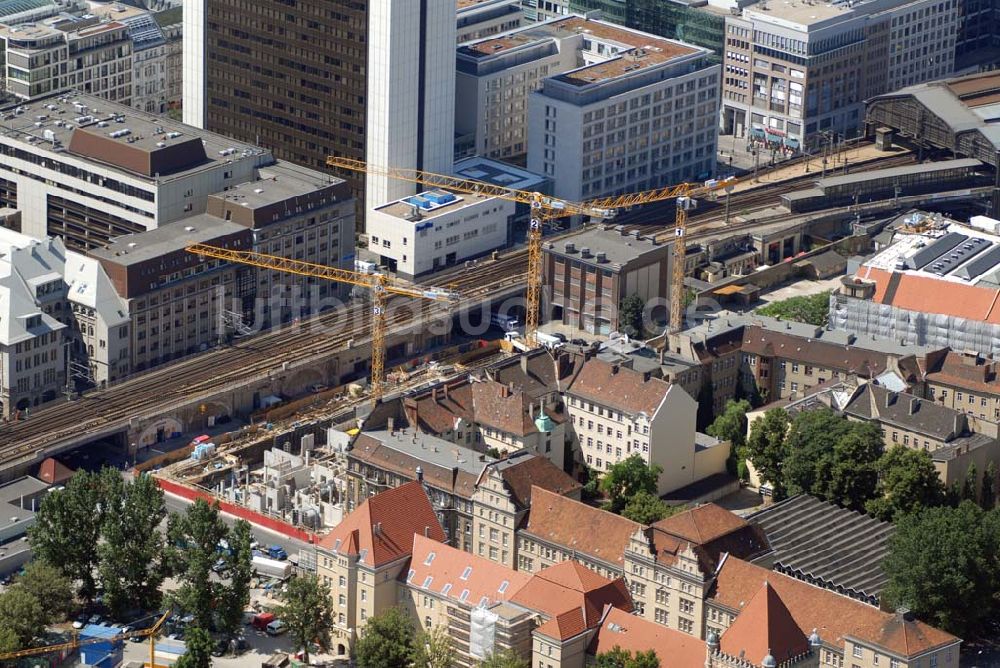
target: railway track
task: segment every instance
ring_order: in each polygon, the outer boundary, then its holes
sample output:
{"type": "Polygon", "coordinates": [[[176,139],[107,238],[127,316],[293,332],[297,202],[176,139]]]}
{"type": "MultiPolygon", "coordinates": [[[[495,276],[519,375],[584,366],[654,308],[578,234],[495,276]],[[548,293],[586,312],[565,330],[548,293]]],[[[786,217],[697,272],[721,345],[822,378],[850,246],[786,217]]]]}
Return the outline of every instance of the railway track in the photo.
{"type": "MultiPolygon", "coordinates": [[[[243,339],[230,346],[210,351],[146,372],[103,390],[90,391],[75,401],[59,403],[33,412],[28,419],[0,426],[0,467],[32,459],[36,451],[71,439],[83,433],[99,433],[123,428],[130,420],[162,414],[191,403],[192,396],[220,393],[274,373],[303,367],[371,336],[367,304],[355,304],[343,309],[313,317],[294,330],[283,328],[243,339]]],[[[467,303],[525,282],[526,250],[518,249],[489,262],[480,262],[470,269],[459,267],[438,277],[434,282],[453,286],[467,303]]],[[[734,194],[730,209],[737,213],[774,203],[780,195],[797,189],[815,179],[815,175],[804,176],[734,194]]],[[[447,316],[447,306],[410,301],[407,308],[399,308],[406,300],[395,299],[390,302],[390,332],[411,321],[416,314],[422,317],[447,316]]],[[[694,239],[701,235],[696,230],[721,221],[723,217],[709,209],[721,207],[719,202],[688,218],[694,239]]],[[[852,173],[912,163],[914,156],[904,155],[855,165],[852,173]]],[[[629,224],[628,220],[656,216],[649,206],[643,211],[629,212],[620,221],[631,229],[664,229],[665,224],[629,224]]],[[[751,221],[728,226],[734,230],[779,220],[775,218],[764,221],[751,221]]],[[[662,203],[672,208],[674,203],[662,203]]]]}
{"type": "MultiPolygon", "coordinates": [[[[371,335],[368,304],[356,304],[341,310],[320,315],[302,323],[298,330],[281,329],[242,340],[231,346],[211,351],[146,373],[104,390],[93,391],[70,403],[63,403],[31,413],[28,419],[7,424],[0,428],[0,466],[31,456],[39,449],[51,446],[85,432],[96,433],[150,413],[164,413],[176,407],[189,404],[192,396],[224,391],[231,385],[238,385],[274,372],[299,368],[347,347],[350,341],[365,341],[371,335]],[[354,326],[343,327],[344,321],[354,326]]],[[[461,306],[470,304],[498,290],[524,283],[525,251],[515,251],[494,261],[478,264],[471,270],[460,268],[439,277],[441,283],[449,283],[462,294],[461,306]]],[[[412,301],[407,308],[401,308],[406,299],[390,300],[390,333],[416,317],[447,317],[447,306],[412,301]]]]}

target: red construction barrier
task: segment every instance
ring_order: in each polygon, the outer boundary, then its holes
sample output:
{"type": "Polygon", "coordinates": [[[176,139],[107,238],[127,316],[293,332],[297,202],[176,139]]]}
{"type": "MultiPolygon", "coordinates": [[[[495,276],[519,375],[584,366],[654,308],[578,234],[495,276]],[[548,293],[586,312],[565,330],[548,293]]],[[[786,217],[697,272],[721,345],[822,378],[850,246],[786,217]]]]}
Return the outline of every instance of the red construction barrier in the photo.
{"type": "Polygon", "coordinates": [[[265,515],[249,509],[218,498],[202,490],[160,477],[156,477],[158,485],[166,492],[182,497],[191,501],[202,499],[209,503],[217,502],[221,511],[285,536],[312,543],[317,543],[320,537],[314,533],[279,519],[265,515]]]}

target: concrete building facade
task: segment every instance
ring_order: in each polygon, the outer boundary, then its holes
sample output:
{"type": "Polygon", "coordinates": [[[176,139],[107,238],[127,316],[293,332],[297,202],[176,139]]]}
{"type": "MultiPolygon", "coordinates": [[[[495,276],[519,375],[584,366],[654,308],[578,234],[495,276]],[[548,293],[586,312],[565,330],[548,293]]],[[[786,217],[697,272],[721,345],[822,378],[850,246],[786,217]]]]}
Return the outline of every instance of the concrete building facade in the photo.
{"type": "Polygon", "coordinates": [[[781,12],[769,11],[765,5],[746,6],[740,16],[726,17],[726,50],[724,54],[721,127],[724,132],[760,142],[765,147],[797,150],[802,147],[815,148],[832,137],[856,136],[863,124],[863,101],[897,87],[951,74],[953,68],[957,22],[954,0],[879,0],[829,5],[803,0],[783,6],[781,12]]]}
{"type": "Polygon", "coordinates": [[[709,50],[578,17],[560,22],[567,31],[585,33],[580,54],[582,66],[544,79],[542,86],[528,97],[528,169],[553,178],[555,195],[575,201],[619,193],[639,191],[689,180],[707,178],[715,171],[720,67],[709,63],[709,50]]]}

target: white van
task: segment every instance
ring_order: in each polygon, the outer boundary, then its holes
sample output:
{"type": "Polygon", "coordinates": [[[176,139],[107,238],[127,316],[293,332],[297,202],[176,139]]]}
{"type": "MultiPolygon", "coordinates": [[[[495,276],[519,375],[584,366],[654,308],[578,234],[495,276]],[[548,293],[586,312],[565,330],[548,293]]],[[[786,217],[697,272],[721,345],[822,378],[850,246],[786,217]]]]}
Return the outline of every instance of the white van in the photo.
{"type": "Polygon", "coordinates": [[[282,620],[274,620],[267,625],[265,630],[268,635],[275,636],[281,635],[287,632],[287,627],[282,620]]]}

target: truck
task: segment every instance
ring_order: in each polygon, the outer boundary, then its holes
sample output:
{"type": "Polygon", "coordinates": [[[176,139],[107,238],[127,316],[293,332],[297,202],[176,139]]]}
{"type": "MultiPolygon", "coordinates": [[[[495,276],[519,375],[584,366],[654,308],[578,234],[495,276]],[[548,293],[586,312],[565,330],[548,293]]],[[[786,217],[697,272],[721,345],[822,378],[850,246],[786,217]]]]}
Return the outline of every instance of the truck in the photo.
{"type": "Polygon", "coordinates": [[[262,556],[254,556],[252,559],[252,566],[258,575],[270,577],[282,580],[286,579],[291,575],[292,565],[286,561],[281,561],[262,556]]]}
{"type": "Polygon", "coordinates": [[[273,613],[267,612],[256,614],[252,619],[251,624],[254,628],[260,631],[264,631],[270,623],[274,621],[276,617],[273,613]]]}
{"type": "Polygon", "coordinates": [[[267,556],[273,559],[280,560],[282,561],[287,560],[288,556],[287,552],[282,546],[278,545],[271,545],[267,547],[267,556]]]}

